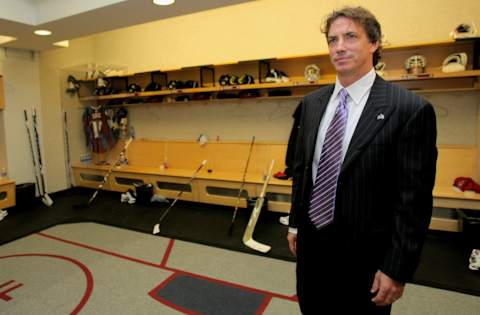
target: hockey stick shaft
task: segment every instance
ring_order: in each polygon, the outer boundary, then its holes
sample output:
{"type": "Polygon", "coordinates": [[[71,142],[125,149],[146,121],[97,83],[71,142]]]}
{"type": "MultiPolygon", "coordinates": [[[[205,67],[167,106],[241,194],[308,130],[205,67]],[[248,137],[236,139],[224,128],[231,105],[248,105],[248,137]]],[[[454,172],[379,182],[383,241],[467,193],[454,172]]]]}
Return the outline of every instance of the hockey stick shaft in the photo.
{"type": "Polygon", "coordinates": [[[259,243],[253,239],[253,235],[255,227],[261,211],[264,201],[267,187],[271,177],[275,161],[272,160],[265,179],[263,185],[261,193],[257,200],[254,208],[252,211],[251,216],[248,223],[243,236],[242,240],[245,245],[255,250],[265,253],[269,251],[271,247],[267,245],[259,243]]]}
{"type": "Polygon", "coordinates": [[[241,197],[242,192],[245,185],[247,171],[248,169],[249,163],[252,153],[255,140],[255,136],[253,136],[249,147],[249,151],[247,159],[244,170],[243,175],[242,181],[240,186],[238,195],[236,201],[235,207],[231,222],[228,233],[231,236],[233,232],[233,228],[237,213],[241,197]]]}
{"type": "Polygon", "coordinates": [[[39,184],[39,192],[42,197],[42,202],[47,206],[51,206],[53,203],[53,201],[48,194],[45,182],[44,167],[42,161],[42,153],[41,149],[40,138],[38,130],[38,124],[37,120],[36,111],[33,107],[32,119],[33,123],[33,129],[34,129],[37,151],[38,164],[39,174],[41,186],[39,184]]]}
{"type": "Polygon", "coordinates": [[[176,203],[182,195],[188,186],[189,187],[200,171],[207,162],[207,160],[203,160],[202,162],[195,171],[188,181],[177,194],[174,200],[164,212],[159,219],[158,218],[157,224],[154,225],[153,234],[158,234],[160,231],[160,226],[162,222],[170,210],[176,203]]]}
{"type": "Polygon", "coordinates": [[[32,133],[29,126],[28,119],[28,115],[26,110],[24,110],[24,116],[27,133],[31,155],[32,155],[32,161],[33,163],[35,180],[37,187],[39,195],[41,196],[42,194],[40,186],[40,182],[38,176],[38,172],[37,167],[35,154],[33,146],[32,133]]]}
{"type": "Polygon", "coordinates": [[[117,163],[121,158],[122,153],[126,152],[133,139],[134,138],[129,138],[125,143],[123,148],[119,154],[115,162],[111,164],[107,172],[104,176],[101,182],[94,193],[93,194],[85,205],[74,205],[74,208],[81,208],[90,204],[91,204],[96,197],[107,181],[114,168],[117,163]]]}
{"type": "Polygon", "coordinates": [[[73,184],[71,169],[71,163],[70,148],[69,137],[68,128],[67,113],[68,112],[64,111],[64,134],[65,138],[66,158],[66,167],[68,182],[68,188],[72,188],[73,184]]]}
{"type": "Polygon", "coordinates": [[[45,182],[44,173],[44,168],[42,160],[42,153],[40,141],[40,134],[39,136],[37,117],[35,108],[33,108],[32,112],[33,112],[32,116],[34,133],[35,135],[35,139],[37,152],[38,164],[40,172],[40,177],[42,189],[41,195],[45,197],[47,199],[51,200],[49,196],[47,194],[47,190],[45,182]]]}

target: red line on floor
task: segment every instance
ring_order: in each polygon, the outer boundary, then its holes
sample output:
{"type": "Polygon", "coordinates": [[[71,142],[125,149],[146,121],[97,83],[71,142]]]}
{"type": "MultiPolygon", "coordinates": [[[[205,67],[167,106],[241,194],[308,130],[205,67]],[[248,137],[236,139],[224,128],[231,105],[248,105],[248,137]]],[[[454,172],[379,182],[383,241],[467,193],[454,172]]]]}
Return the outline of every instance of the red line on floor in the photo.
{"type": "MultiPolygon", "coordinates": [[[[8,295],[8,293],[24,285],[20,283],[10,288],[5,291],[0,292],[0,299],[5,300],[3,301],[8,301],[12,300],[12,297],[8,295]]],[[[10,283],[12,283],[11,281],[10,283]]]]}
{"type": "Polygon", "coordinates": [[[46,234],[42,232],[38,232],[37,234],[41,236],[55,240],[73,245],[84,248],[99,252],[113,256],[131,261],[142,264],[154,267],[159,267],[159,265],[150,262],[135,258],[115,253],[114,252],[98,248],[88,245],[68,240],[64,239],[54,236],[46,234]]]}
{"type": "Polygon", "coordinates": [[[174,244],[174,240],[172,239],[170,239],[169,243],[166,250],[165,249],[165,253],[161,263],[159,266],[163,268],[165,268],[172,249],[174,244]]]}
{"type": "Polygon", "coordinates": [[[0,285],[0,289],[1,288],[10,284],[14,282],[15,282],[15,280],[11,280],[9,281],[4,283],[0,285]]]}
{"type": "Polygon", "coordinates": [[[78,304],[70,314],[74,315],[78,314],[85,305],[90,297],[93,291],[94,282],[92,274],[86,265],[85,265],[79,261],[69,257],[65,256],[51,254],[33,253],[29,253],[27,254],[19,254],[4,256],[0,256],[0,259],[3,259],[19,257],[41,257],[54,258],[64,260],[74,264],[82,270],[85,275],[86,279],[86,288],[84,294],[82,298],[78,304]]]}
{"type": "Polygon", "coordinates": [[[262,315],[265,311],[269,304],[272,298],[272,296],[270,295],[266,295],[262,303],[258,309],[257,310],[256,315],[262,315]]]}
{"type": "MultiPolygon", "coordinates": [[[[235,287],[245,290],[272,296],[273,297],[282,299],[290,301],[298,301],[294,297],[276,293],[250,287],[218,279],[213,278],[206,276],[177,269],[164,265],[160,265],[145,261],[140,259],[134,258],[120,254],[110,251],[98,248],[88,245],[64,239],[41,232],[35,234],[37,234],[44,237],[77,246],[99,252],[119,258],[124,259],[145,265],[177,273],[181,273],[186,274],[203,279],[211,281],[220,283],[224,285],[235,287]]],[[[170,255],[172,249],[174,244],[173,242],[170,242],[168,246],[164,257],[162,263],[167,260],[170,255]]]]}

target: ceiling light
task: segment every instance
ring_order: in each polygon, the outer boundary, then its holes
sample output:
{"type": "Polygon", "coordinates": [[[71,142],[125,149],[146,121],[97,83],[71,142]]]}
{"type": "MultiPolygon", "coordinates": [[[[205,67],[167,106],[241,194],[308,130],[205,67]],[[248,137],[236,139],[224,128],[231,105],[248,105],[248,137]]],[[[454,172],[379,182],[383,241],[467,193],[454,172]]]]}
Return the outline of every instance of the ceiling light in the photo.
{"type": "Polygon", "coordinates": [[[44,30],[40,29],[41,30],[36,30],[35,29],[34,34],[41,36],[47,36],[52,34],[52,32],[48,30],[44,30]]]}
{"type": "Polygon", "coordinates": [[[8,43],[8,42],[16,40],[17,38],[9,36],[0,35],[0,45],[3,44],[8,43]]]}
{"type": "Polygon", "coordinates": [[[174,0],[153,0],[153,3],[157,5],[162,5],[164,6],[173,4],[176,1],[174,0]]]}
{"type": "Polygon", "coordinates": [[[53,45],[59,47],[68,48],[69,46],[69,42],[68,40],[64,40],[62,41],[61,41],[53,43],[53,45]]]}

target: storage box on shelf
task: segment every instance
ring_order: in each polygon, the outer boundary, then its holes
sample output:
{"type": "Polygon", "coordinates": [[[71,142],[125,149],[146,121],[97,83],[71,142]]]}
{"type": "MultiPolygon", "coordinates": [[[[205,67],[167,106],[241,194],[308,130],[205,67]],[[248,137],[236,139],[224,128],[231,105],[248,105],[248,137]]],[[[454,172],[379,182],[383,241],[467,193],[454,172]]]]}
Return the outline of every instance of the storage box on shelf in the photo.
{"type": "Polygon", "coordinates": [[[0,179],[0,209],[8,208],[11,207],[15,206],[15,181],[7,179],[0,179]]]}

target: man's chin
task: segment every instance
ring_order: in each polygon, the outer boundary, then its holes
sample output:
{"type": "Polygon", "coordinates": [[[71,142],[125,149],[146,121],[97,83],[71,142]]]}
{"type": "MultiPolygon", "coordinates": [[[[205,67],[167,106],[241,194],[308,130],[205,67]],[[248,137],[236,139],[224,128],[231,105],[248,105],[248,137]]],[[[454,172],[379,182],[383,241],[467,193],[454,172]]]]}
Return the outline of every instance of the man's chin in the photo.
{"type": "Polygon", "coordinates": [[[347,75],[351,73],[352,73],[352,68],[344,65],[340,66],[337,65],[335,68],[337,75],[347,75]]]}

